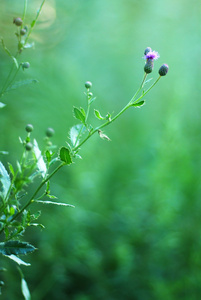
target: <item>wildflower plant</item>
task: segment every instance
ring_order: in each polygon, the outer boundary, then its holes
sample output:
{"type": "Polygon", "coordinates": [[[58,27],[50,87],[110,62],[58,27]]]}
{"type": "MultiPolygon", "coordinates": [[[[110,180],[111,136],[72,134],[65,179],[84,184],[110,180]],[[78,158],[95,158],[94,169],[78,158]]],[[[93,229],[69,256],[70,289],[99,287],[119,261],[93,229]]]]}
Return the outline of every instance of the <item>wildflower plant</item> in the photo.
{"type": "MultiPolygon", "coordinates": [[[[80,149],[94,134],[98,134],[100,138],[110,142],[110,139],[103,130],[129,109],[142,107],[145,103],[144,97],[168,71],[168,64],[163,64],[159,69],[159,75],[155,81],[150,85],[150,79],[147,80],[147,76],[153,71],[154,61],[159,58],[159,54],[148,46],[144,52],[144,56],[145,62],[143,79],[137,90],[131,99],[117,114],[108,113],[104,115],[94,107],[95,101],[97,100],[92,91],[92,84],[89,80],[85,82],[85,91],[86,103],[80,107],[73,107],[73,114],[78,124],[71,127],[69,131],[69,135],[65,145],[59,148],[52,144],[51,138],[54,134],[54,130],[50,127],[46,131],[45,145],[42,150],[34,137],[34,129],[31,123],[25,126],[24,138],[20,138],[22,152],[21,157],[15,166],[8,162],[4,164],[0,161],[0,234],[1,238],[0,247],[0,253],[5,257],[12,259],[19,265],[30,266],[20,257],[36,250],[36,248],[28,242],[23,240],[23,235],[27,228],[32,226],[44,228],[42,224],[37,221],[40,216],[40,212],[32,212],[31,208],[33,203],[39,204],[49,204],[70,207],[74,207],[73,205],[56,201],[56,197],[51,193],[50,188],[52,178],[61,168],[71,165],[78,158],[80,158],[80,149]],[[32,192],[31,185],[37,177],[41,180],[34,192],[32,192]],[[93,117],[99,120],[100,124],[94,128],[93,124],[93,117]]],[[[2,48],[9,56],[13,62],[11,69],[1,89],[0,97],[2,97],[11,90],[20,86],[34,82],[36,80],[26,80],[21,82],[15,81],[17,75],[20,69],[24,70],[30,67],[29,62],[19,62],[19,58],[22,52],[27,48],[33,47],[29,41],[30,35],[35,25],[45,1],[42,1],[41,5],[33,21],[30,26],[25,24],[25,20],[27,5],[27,1],[25,0],[24,10],[22,18],[18,17],[14,18],[13,23],[17,29],[16,35],[17,39],[17,50],[15,55],[12,55],[1,38],[2,48]]],[[[21,269],[19,268],[22,285],[22,292],[26,300],[30,298],[30,293],[21,269]]],[[[1,109],[5,106],[1,101],[1,109]]],[[[0,285],[5,284],[1,280],[0,285]]],[[[0,154],[4,154],[3,150],[0,154]]]]}

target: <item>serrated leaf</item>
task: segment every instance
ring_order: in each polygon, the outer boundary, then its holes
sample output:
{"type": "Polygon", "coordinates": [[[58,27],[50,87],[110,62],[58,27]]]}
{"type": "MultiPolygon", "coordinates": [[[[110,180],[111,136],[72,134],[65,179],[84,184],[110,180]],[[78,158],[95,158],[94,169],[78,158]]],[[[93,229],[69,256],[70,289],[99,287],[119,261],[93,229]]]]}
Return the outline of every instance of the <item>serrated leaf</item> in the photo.
{"type": "Polygon", "coordinates": [[[33,152],[34,152],[37,163],[37,166],[43,178],[44,178],[47,172],[47,168],[42,156],[41,152],[39,148],[36,140],[34,138],[33,145],[33,152]]]}
{"type": "Polygon", "coordinates": [[[136,103],[132,104],[132,106],[137,107],[143,106],[145,103],[145,101],[143,100],[141,101],[140,101],[136,103]]]}
{"type": "Polygon", "coordinates": [[[26,243],[28,242],[12,241],[7,241],[9,242],[4,242],[0,243],[0,253],[2,253],[4,255],[12,255],[10,254],[19,255],[24,255],[28,253],[30,253],[36,250],[36,248],[30,244],[26,243]]]}
{"type": "Polygon", "coordinates": [[[9,175],[6,170],[3,164],[0,161],[0,181],[2,185],[1,190],[2,197],[5,198],[7,194],[10,187],[11,183],[9,175]]]}
{"type": "Polygon", "coordinates": [[[76,208],[74,207],[76,206],[72,205],[69,204],[56,202],[50,201],[36,200],[33,202],[45,204],[49,204],[61,206],[65,206],[76,208]]]}
{"type": "Polygon", "coordinates": [[[101,120],[104,120],[105,118],[106,117],[102,117],[99,111],[95,109],[94,108],[94,113],[97,118],[101,120]]]}
{"type": "Polygon", "coordinates": [[[74,126],[70,129],[70,139],[73,146],[77,146],[79,142],[78,135],[79,135],[81,130],[83,131],[80,133],[83,133],[85,129],[84,127],[83,129],[83,125],[79,124],[74,126]]]}
{"type": "Polygon", "coordinates": [[[1,102],[0,103],[0,108],[2,108],[6,106],[7,105],[1,102]]]}
{"type": "Polygon", "coordinates": [[[70,150],[67,148],[66,147],[62,147],[60,150],[59,156],[61,161],[65,162],[67,165],[68,165],[72,163],[72,159],[70,154],[70,150]]]}
{"type": "Polygon", "coordinates": [[[28,79],[26,80],[18,81],[13,84],[7,88],[5,92],[10,92],[8,91],[13,90],[21,87],[27,85],[34,83],[38,83],[38,80],[34,79],[28,79]]]}
{"type": "Polygon", "coordinates": [[[22,260],[16,256],[12,254],[10,255],[5,255],[5,256],[14,261],[20,265],[30,266],[32,264],[28,263],[27,263],[22,260]]]}
{"type": "Polygon", "coordinates": [[[78,107],[74,107],[73,110],[75,118],[79,120],[84,124],[85,124],[85,116],[82,111],[83,110],[76,108],[78,107]]]}

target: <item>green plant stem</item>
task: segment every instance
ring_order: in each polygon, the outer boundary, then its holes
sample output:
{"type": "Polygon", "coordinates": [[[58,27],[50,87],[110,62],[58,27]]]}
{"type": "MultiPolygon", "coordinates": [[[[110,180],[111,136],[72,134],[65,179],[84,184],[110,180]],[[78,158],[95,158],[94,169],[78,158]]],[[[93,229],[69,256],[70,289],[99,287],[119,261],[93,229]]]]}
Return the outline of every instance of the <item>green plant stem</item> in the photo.
{"type": "Polygon", "coordinates": [[[129,108],[133,106],[133,104],[137,103],[138,102],[154,87],[161,77],[160,75],[157,80],[143,93],[140,97],[135,100],[134,100],[137,95],[143,87],[146,77],[146,73],[145,75],[139,89],[137,91],[126,106],[114,117],[110,120],[97,127],[92,131],[91,131],[85,139],[72,149],[72,151],[75,151],[79,149],[94,133],[112,123],[113,122],[129,108]]]}
{"type": "MultiPolygon", "coordinates": [[[[10,223],[14,220],[19,216],[20,216],[25,209],[31,204],[35,201],[34,200],[35,197],[39,191],[44,185],[47,181],[49,181],[52,176],[56,174],[59,170],[60,169],[65,165],[65,163],[61,163],[57,168],[42,181],[36,190],[30,198],[20,210],[21,211],[19,211],[13,216],[9,222],[10,223]]],[[[0,231],[0,235],[4,230],[4,229],[10,224],[5,225],[0,231]]]]}

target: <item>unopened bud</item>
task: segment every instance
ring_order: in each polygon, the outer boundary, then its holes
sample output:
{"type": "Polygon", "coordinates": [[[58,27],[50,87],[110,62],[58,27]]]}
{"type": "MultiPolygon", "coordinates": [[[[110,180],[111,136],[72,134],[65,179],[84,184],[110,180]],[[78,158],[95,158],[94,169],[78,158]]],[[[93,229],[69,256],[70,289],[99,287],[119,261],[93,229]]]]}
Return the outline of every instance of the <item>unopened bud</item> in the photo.
{"type": "Polygon", "coordinates": [[[23,22],[21,18],[19,17],[13,19],[13,23],[17,26],[21,26],[23,22]]]}
{"type": "Polygon", "coordinates": [[[33,130],[33,125],[31,124],[27,124],[25,128],[26,131],[28,132],[32,132],[33,130]]]}
{"type": "Polygon", "coordinates": [[[53,136],[55,132],[54,129],[49,127],[48,129],[47,127],[46,134],[47,137],[52,137],[53,136]]]}
{"type": "Polygon", "coordinates": [[[28,142],[25,146],[26,150],[28,151],[32,150],[33,146],[31,142],[28,142]]]}
{"type": "Polygon", "coordinates": [[[30,63],[28,62],[24,62],[23,64],[22,62],[22,66],[23,70],[26,69],[28,69],[30,67],[30,63]]]}
{"type": "Polygon", "coordinates": [[[144,52],[144,55],[147,55],[147,53],[152,51],[153,50],[149,47],[147,47],[144,52]]]}
{"type": "Polygon", "coordinates": [[[145,65],[144,68],[145,73],[149,74],[150,73],[152,72],[153,68],[154,64],[153,66],[153,61],[152,60],[148,60],[145,65]]]}
{"type": "Polygon", "coordinates": [[[85,82],[85,86],[88,90],[89,89],[92,87],[92,83],[90,81],[86,81],[88,82],[85,82]]]}
{"type": "Polygon", "coordinates": [[[167,64],[163,64],[159,69],[159,74],[160,76],[164,76],[168,73],[169,67],[167,64]]]}

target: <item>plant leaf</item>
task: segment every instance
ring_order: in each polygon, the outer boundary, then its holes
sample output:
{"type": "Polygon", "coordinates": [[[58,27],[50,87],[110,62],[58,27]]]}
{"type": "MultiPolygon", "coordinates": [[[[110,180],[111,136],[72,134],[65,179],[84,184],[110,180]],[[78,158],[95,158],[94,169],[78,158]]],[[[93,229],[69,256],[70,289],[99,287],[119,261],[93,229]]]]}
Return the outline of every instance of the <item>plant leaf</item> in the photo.
{"type": "Polygon", "coordinates": [[[36,200],[33,201],[37,203],[47,204],[51,204],[61,206],[66,206],[75,208],[75,206],[70,204],[56,202],[50,201],[36,200]]]}
{"type": "Polygon", "coordinates": [[[137,107],[143,106],[145,103],[145,101],[143,100],[141,101],[140,101],[136,103],[132,104],[132,106],[137,107]]]}
{"type": "Polygon", "coordinates": [[[24,255],[28,253],[32,252],[37,249],[35,247],[31,245],[26,242],[14,241],[7,241],[9,242],[4,242],[0,243],[0,253],[4,254],[5,255],[10,255],[12,254],[17,255],[21,254],[24,255]]]}
{"type": "Polygon", "coordinates": [[[81,129],[82,130],[81,135],[84,132],[85,128],[82,129],[83,125],[79,124],[74,126],[70,129],[70,139],[73,146],[77,146],[79,142],[79,139],[77,138],[80,133],[81,129]]]}
{"type": "Polygon", "coordinates": [[[7,88],[5,92],[9,92],[8,91],[16,89],[21,87],[27,85],[34,83],[38,83],[38,80],[34,79],[28,79],[26,80],[18,81],[13,84],[7,88]]]}
{"type": "Polygon", "coordinates": [[[30,266],[32,264],[28,263],[27,263],[22,260],[16,256],[12,254],[10,255],[3,255],[14,261],[20,265],[30,266]]]}
{"type": "Polygon", "coordinates": [[[19,67],[19,66],[16,58],[13,56],[5,45],[5,44],[2,38],[1,39],[2,46],[4,50],[9,56],[13,61],[15,63],[17,70],[19,67]]]}
{"type": "Polygon", "coordinates": [[[30,292],[26,281],[22,276],[21,283],[21,287],[22,293],[25,299],[26,300],[31,300],[31,297],[30,292]]]}
{"type": "Polygon", "coordinates": [[[3,164],[0,161],[0,181],[2,185],[1,190],[2,197],[5,199],[6,196],[10,187],[11,183],[10,178],[3,164]]]}
{"type": "Polygon", "coordinates": [[[95,109],[94,108],[94,113],[97,118],[101,120],[104,120],[105,118],[106,117],[102,117],[99,111],[95,109]]]}
{"type": "Polygon", "coordinates": [[[59,156],[61,161],[65,162],[67,165],[68,165],[72,163],[72,159],[70,154],[70,150],[67,148],[66,147],[62,147],[60,150],[59,156]]]}
{"type": "Polygon", "coordinates": [[[37,161],[37,166],[39,170],[40,171],[43,178],[44,178],[47,172],[47,168],[42,156],[41,152],[39,148],[36,140],[34,138],[33,144],[34,148],[33,146],[33,152],[34,150],[35,157],[37,161]]]}
{"type": "Polygon", "coordinates": [[[0,108],[2,108],[6,106],[7,105],[1,102],[0,103],[0,108]]]}
{"type": "Polygon", "coordinates": [[[78,107],[74,107],[73,110],[75,118],[79,120],[84,124],[85,124],[85,115],[84,115],[82,110],[77,108],[78,107]]]}

